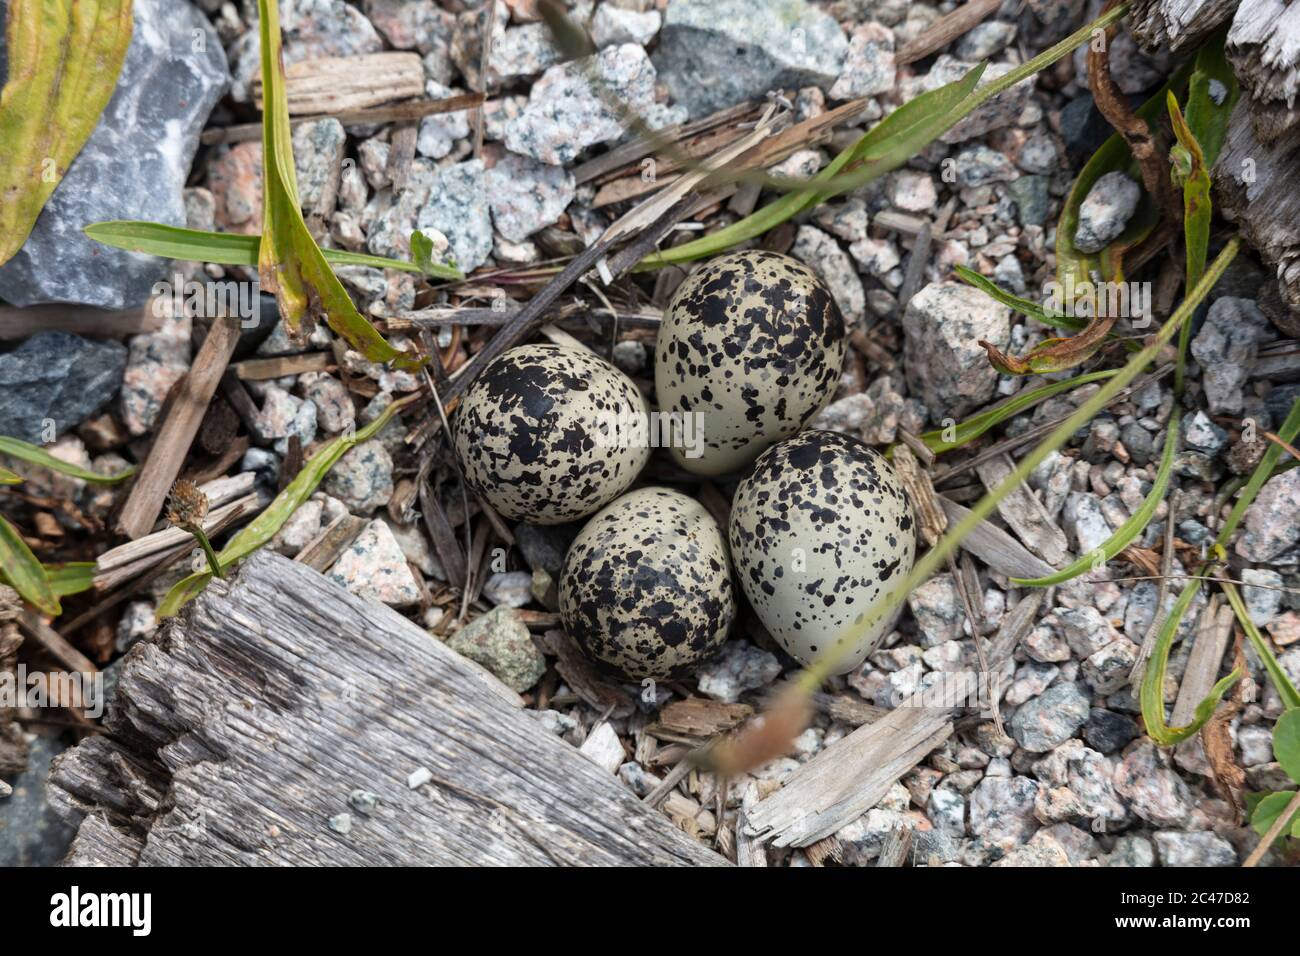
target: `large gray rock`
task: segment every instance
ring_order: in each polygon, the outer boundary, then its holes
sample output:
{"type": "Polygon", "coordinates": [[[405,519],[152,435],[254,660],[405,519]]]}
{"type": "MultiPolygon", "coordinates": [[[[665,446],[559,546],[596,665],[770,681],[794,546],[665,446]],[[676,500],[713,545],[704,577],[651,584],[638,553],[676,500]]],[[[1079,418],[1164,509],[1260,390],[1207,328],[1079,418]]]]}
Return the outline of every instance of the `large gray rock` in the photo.
{"type": "Polygon", "coordinates": [[[908,303],[903,320],[905,335],[905,365],[911,394],[920,397],[939,421],[945,416],[959,418],[992,399],[998,376],[979,341],[984,340],[1005,351],[1010,338],[1010,309],[975,288],[957,283],[932,283],[919,290],[908,303]]]}
{"type": "Polygon", "coordinates": [[[828,89],[839,77],[850,45],[835,19],[801,0],[670,0],[653,63],[675,103],[686,107],[691,117],[701,116],[778,88],[816,85],[828,89]]]}
{"type": "MultiPolygon", "coordinates": [[[[164,270],[163,260],[110,248],[83,236],[82,227],[98,221],[132,219],[184,226],[186,221],[182,192],[206,117],[230,82],[222,44],[206,18],[186,0],[135,0],[134,30],[117,88],[92,135],[45,206],[23,248],[0,269],[0,298],[19,306],[53,302],[71,302],[119,309],[143,303],[164,270]]],[[[4,39],[0,36],[0,67],[4,67],[4,39]]]]}
{"type": "Polygon", "coordinates": [[[51,331],[34,334],[13,351],[0,355],[0,434],[42,445],[83,422],[111,400],[121,387],[127,356],[127,349],[118,342],[88,340],[68,333],[51,331]]]}

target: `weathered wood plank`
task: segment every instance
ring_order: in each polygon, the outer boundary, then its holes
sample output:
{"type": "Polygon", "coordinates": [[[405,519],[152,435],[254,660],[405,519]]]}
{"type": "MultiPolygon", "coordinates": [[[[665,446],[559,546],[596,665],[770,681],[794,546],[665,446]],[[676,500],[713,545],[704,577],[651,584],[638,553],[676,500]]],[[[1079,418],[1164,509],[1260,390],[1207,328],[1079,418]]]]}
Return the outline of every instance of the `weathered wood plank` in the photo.
{"type": "Polygon", "coordinates": [[[140,865],[252,865],[503,864],[670,865],[726,863],[724,859],[682,833],[569,744],[548,733],[529,712],[509,706],[476,666],[389,608],[351,595],[308,567],[263,549],[246,561],[231,580],[215,582],[174,624],[132,649],[124,664],[107,722],[111,736],[89,739],[61,756],[51,775],[54,807],[81,830],[70,863],[130,859],[140,865]],[[379,798],[369,813],[357,809],[359,789],[379,798]]]}

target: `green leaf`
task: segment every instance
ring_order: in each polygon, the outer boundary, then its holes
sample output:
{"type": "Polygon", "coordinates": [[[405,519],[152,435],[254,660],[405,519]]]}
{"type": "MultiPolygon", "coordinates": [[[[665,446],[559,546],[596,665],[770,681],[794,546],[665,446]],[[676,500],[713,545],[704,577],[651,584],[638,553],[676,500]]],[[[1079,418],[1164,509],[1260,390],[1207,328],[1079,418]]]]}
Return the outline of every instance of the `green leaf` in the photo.
{"type": "MultiPolygon", "coordinates": [[[[401,408],[416,400],[416,395],[391,403],[375,420],[351,436],[342,435],[325,444],[310,457],[298,474],[257,518],[233,536],[217,557],[223,571],[255,551],[273,538],[282,526],[313,493],[329,471],[347,451],[379,432],[401,408]]],[[[173,586],[158,607],[156,617],[160,620],[174,615],[205,588],[212,578],[210,571],[193,573],[173,586]]]]}
{"type": "Polygon", "coordinates": [[[1294,781],[1300,784],[1300,709],[1293,708],[1285,711],[1279,718],[1274,728],[1273,739],[1273,749],[1275,757],[1283,770],[1294,781]]]}
{"type": "Polygon", "coordinates": [[[1236,76],[1226,58],[1225,44],[1228,27],[1224,27],[1199,47],[1188,86],[1188,100],[1185,115],[1188,127],[1203,151],[1205,167],[1212,168],[1219,155],[1226,137],[1229,118],[1238,100],[1240,91],[1236,76]],[[1215,91],[1223,92],[1216,103],[1215,91]]]}
{"type": "Polygon", "coordinates": [[[331,268],[308,230],[302,216],[293,157],[282,53],[278,3],[258,0],[263,92],[263,224],[257,264],[262,288],[274,294],[287,332],[298,333],[305,320],[324,316],[330,328],[371,361],[409,369],[422,364],[418,356],[394,348],[357,309],[331,268]]]}
{"type": "MultiPolygon", "coordinates": [[[[1295,795],[1295,791],[1283,791],[1265,794],[1257,803],[1251,814],[1251,826],[1261,836],[1266,835],[1277,819],[1286,809],[1295,795]]],[[[1290,823],[1290,836],[1300,838],[1300,812],[1296,812],[1290,823]]],[[[1288,832],[1284,828],[1281,833],[1284,837],[1288,832]]]]}
{"type": "MultiPolygon", "coordinates": [[[[1064,203],[1056,231],[1057,282],[1068,292],[1093,282],[1094,275],[1105,281],[1122,281],[1121,257],[1123,252],[1135,246],[1148,236],[1159,220],[1151,198],[1143,191],[1137,209],[1123,232],[1101,253],[1084,253],[1074,246],[1081,204],[1097,180],[1106,173],[1119,171],[1141,183],[1140,171],[1120,133],[1113,133],[1083,167],[1064,203]]],[[[1151,125],[1164,109],[1170,82],[1137,109],[1136,114],[1151,125]]]]}
{"type": "Polygon", "coordinates": [[[16,528],[0,514],[0,567],[5,568],[5,576],[13,587],[25,600],[44,613],[55,617],[61,613],[61,607],[44,568],[27,545],[16,528]]]}
{"type": "Polygon", "coordinates": [[[52,589],[57,596],[63,597],[85,592],[93,588],[93,580],[97,567],[96,562],[63,562],[44,566],[52,589]]]}
{"type": "Polygon", "coordinates": [[[1094,382],[1108,379],[1118,374],[1118,370],[1103,370],[1082,375],[1029,390],[1023,390],[997,406],[952,427],[952,441],[944,440],[944,434],[949,429],[936,429],[919,436],[929,449],[937,455],[967,444],[997,425],[1013,417],[1022,410],[1057,394],[1094,382]]]}
{"type": "MultiPolygon", "coordinates": [[[[1184,225],[1186,264],[1185,286],[1190,288],[1199,280],[1208,257],[1212,213],[1210,176],[1201,147],[1180,111],[1176,97],[1170,90],[1166,99],[1172,126],[1177,140],[1177,150],[1186,164],[1176,172],[1175,180],[1181,180],[1184,200],[1184,225]]],[[[1181,396],[1184,386],[1186,357],[1190,343],[1190,324],[1181,331],[1175,377],[1175,394],[1181,396]]]]}
{"type": "Polygon", "coordinates": [[[0,485],[14,485],[22,482],[24,478],[5,468],[0,468],[0,485]]]}
{"type": "MultiPolygon", "coordinates": [[[[97,484],[112,484],[120,482],[130,477],[136,470],[132,465],[116,475],[101,475],[56,458],[40,447],[12,437],[0,435],[0,453],[18,459],[41,466],[64,475],[97,484]]],[[[4,483],[16,483],[12,481],[0,479],[4,483]]]]}
{"type": "Polygon", "coordinates": [[[132,0],[15,0],[8,5],[7,44],[8,80],[0,96],[0,265],[8,261],[25,243],[42,209],[94,129],[115,88],[133,31],[132,0]]]}
{"type": "MultiPolygon", "coordinates": [[[[142,221],[106,221],[86,226],[82,232],[96,241],[116,248],[174,259],[231,265],[258,266],[260,236],[195,230],[142,221]]],[[[414,262],[336,249],[327,248],[320,250],[328,262],[335,266],[352,265],[419,273],[451,281],[464,280],[464,275],[453,266],[431,262],[421,265],[414,262]]]]}
{"type": "Polygon", "coordinates": [[[1174,411],[1167,426],[1166,439],[1161,462],[1155,482],[1140,506],[1114,533],[1094,551],[1082,555],[1072,564],[1052,575],[1030,579],[1011,578],[1012,583],[1024,586],[1051,586],[1071,579],[1090,570],[1096,563],[1097,552],[1101,553],[1104,561],[1109,561],[1122,551],[1147,527],[1164,498],[1171,476],[1178,439],[1179,413],[1174,411]]]}
{"type": "Polygon", "coordinates": [[[997,301],[1016,312],[1043,324],[1053,327],[1077,331],[1083,329],[1087,323],[1082,319],[1050,312],[1030,300],[1019,297],[1005,291],[986,277],[962,265],[957,265],[953,268],[959,278],[984,292],[997,301]]]}
{"type": "MultiPolygon", "coordinates": [[[[1186,584],[1158,632],[1139,694],[1142,712],[1148,735],[1157,743],[1167,747],[1188,738],[1209,718],[1223,693],[1239,673],[1235,671],[1214,687],[1214,692],[1197,708],[1195,720],[1183,728],[1170,728],[1165,721],[1163,691],[1168,659],[1177,627],[1187,612],[1212,562],[1206,562],[1186,584]]],[[[1270,477],[1283,450],[1275,443],[1270,443],[1216,537],[1215,548],[1221,551],[1225,548],[1260,489],[1270,477]]],[[[1180,310],[1180,313],[1190,300],[1198,304],[1222,273],[1222,252],[1180,310]]],[[[1292,441],[1300,430],[1300,399],[1298,397],[1277,433],[1284,443],[1292,441]]],[[[1223,588],[1234,608],[1241,600],[1232,583],[1223,583],[1223,588]]],[[[1245,609],[1243,605],[1237,612],[1240,619],[1245,609]]]]}
{"type": "Polygon", "coordinates": [[[1050,432],[1046,438],[1019,461],[1009,474],[983,497],[928,550],[893,589],[883,594],[862,610],[853,624],[829,642],[816,659],[796,680],[797,689],[808,694],[820,686],[842,660],[847,650],[857,644],[868,631],[893,612],[911,591],[939,570],[949,555],[953,554],[965,538],[993,513],[1000,501],[1027,481],[1030,475],[1051,453],[1065,444],[1083,424],[1091,420],[1147,367],[1177,332],[1183,322],[1188,321],[1239,251],[1241,240],[1236,236],[1226,243],[1204,278],[1142,348],[1107,382],[1050,432]]]}
{"type": "Polygon", "coordinates": [[[789,182],[786,194],[739,221],[699,239],[650,254],[635,267],[635,271],[645,271],[709,256],[761,235],[813,205],[860,186],[902,165],[988,100],[1062,58],[1094,35],[1094,31],[1118,20],[1127,12],[1127,4],[1121,4],[1025,63],[979,89],[975,90],[986,64],[980,64],[957,81],[923,94],[897,108],[854,144],[839,153],[824,170],[807,182],[789,182]],[[839,175],[850,164],[856,167],[852,172],[839,175]]]}
{"type": "Polygon", "coordinates": [[[1300,694],[1279,662],[1270,645],[1252,621],[1239,589],[1233,583],[1225,581],[1221,586],[1233,609],[1238,621],[1277,690],[1285,708],[1290,709],[1300,708],[1300,694]]]}

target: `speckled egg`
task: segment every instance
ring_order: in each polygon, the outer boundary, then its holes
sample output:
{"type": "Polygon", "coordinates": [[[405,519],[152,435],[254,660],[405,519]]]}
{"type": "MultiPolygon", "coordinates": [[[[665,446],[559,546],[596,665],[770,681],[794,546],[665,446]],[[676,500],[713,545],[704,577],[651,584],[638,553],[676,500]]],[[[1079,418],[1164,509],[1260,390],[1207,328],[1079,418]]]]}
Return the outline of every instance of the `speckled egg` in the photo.
{"type": "Polygon", "coordinates": [[[540,524],[556,524],[588,516],[618,496],[633,482],[651,454],[645,442],[622,441],[617,427],[609,427],[627,416],[644,416],[648,411],[643,397],[629,378],[612,365],[586,350],[541,343],[509,349],[488,365],[465,394],[454,425],[454,445],[467,483],[503,517],[540,524]]]}
{"type": "Polygon", "coordinates": [[[717,257],[688,276],[675,293],[657,338],[655,373],[657,399],[661,412],[692,415],[703,436],[702,442],[677,442],[672,454],[684,468],[701,475],[718,475],[736,471],[753,461],[768,446],[797,432],[833,396],[840,379],[847,341],[844,320],[826,284],[811,268],[788,256],[756,249],[717,257]]]}
{"type": "Polygon", "coordinates": [[[631,679],[679,679],[715,653],[722,646],[736,610],[723,534],[704,506],[681,493],[661,487],[647,487],[622,496],[591,518],[575,539],[566,555],[559,586],[560,610],[567,631],[602,668],[631,679]]]}
{"type": "MultiPolygon", "coordinates": [[[[739,582],[763,624],[789,654],[806,665],[856,623],[878,597],[899,584],[911,570],[915,553],[915,528],[911,508],[893,468],[879,453],[855,439],[838,432],[809,430],[769,448],[759,459],[752,474],[740,483],[733,502],[728,535],[739,582]]],[[[845,673],[858,667],[892,625],[892,614],[858,636],[833,672],[845,673]]]]}

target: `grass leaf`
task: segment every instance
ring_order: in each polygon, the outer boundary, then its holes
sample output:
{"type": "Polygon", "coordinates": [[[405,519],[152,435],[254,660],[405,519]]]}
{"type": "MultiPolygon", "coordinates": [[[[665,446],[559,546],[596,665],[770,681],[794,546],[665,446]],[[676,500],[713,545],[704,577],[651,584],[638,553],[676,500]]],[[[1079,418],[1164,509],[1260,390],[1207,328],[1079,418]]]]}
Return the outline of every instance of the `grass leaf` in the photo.
{"type": "Polygon", "coordinates": [[[992,428],[1013,417],[1023,409],[1055,395],[1093,382],[1106,380],[1117,374],[1117,370],[1103,370],[1082,375],[1029,390],[1023,390],[997,406],[952,427],[952,440],[943,438],[948,429],[937,429],[918,436],[934,454],[938,454],[955,449],[969,443],[992,428]]]}
{"type": "Polygon", "coordinates": [[[1226,27],[1202,44],[1198,51],[1188,85],[1188,99],[1185,114],[1187,124],[1203,152],[1205,167],[1212,168],[1226,139],[1228,120],[1239,98],[1240,89],[1236,76],[1226,58],[1225,45],[1227,31],[1226,27]]]}
{"type": "Polygon", "coordinates": [[[1087,325],[1083,319],[1049,312],[1036,303],[1007,292],[986,277],[962,265],[954,265],[954,271],[963,281],[983,291],[998,302],[1027,317],[1047,326],[1076,331],[1082,330],[1087,325]]]}
{"type": "MultiPolygon", "coordinates": [[[[93,587],[93,577],[97,567],[96,562],[66,562],[43,566],[52,591],[59,598],[84,592],[93,587]]],[[[13,586],[12,582],[4,571],[0,568],[0,582],[13,586]]]]}
{"type": "MultiPolygon", "coordinates": [[[[67,476],[97,484],[114,484],[129,478],[136,470],[134,465],[115,475],[101,475],[57,458],[40,447],[13,437],[0,435],[0,454],[32,463],[67,476]]],[[[0,483],[17,483],[0,475],[0,483]]],[[[19,481],[23,480],[15,476],[19,481]]]]}
{"type": "Polygon", "coordinates": [[[1300,693],[1295,686],[1281,665],[1268,642],[1259,631],[1250,617],[1248,610],[1239,589],[1232,582],[1222,582],[1222,588],[1233,609],[1238,621],[1278,692],[1284,707],[1289,710],[1300,709],[1300,693]]]}
{"type": "Polygon", "coordinates": [[[1010,578],[1012,583],[1024,586],[1050,586],[1062,583],[1088,571],[1097,564],[1098,551],[1103,561],[1109,561],[1126,548],[1149,524],[1164,497],[1170,481],[1178,438],[1179,414],[1176,410],[1169,420],[1161,463],[1154,484],[1140,506],[1109,538],[1093,551],[1082,555],[1072,564],[1052,575],[1030,579],[1010,578]]]}
{"type": "MultiPolygon", "coordinates": [[[[1185,285],[1188,289],[1198,281],[1207,261],[1212,216],[1211,181],[1201,146],[1182,115],[1174,92],[1168,91],[1167,106],[1177,143],[1172,152],[1175,163],[1175,180],[1181,180],[1183,192],[1186,271],[1185,285]]],[[[1175,394],[1181,396],[1184,389],[1186,357],[1190,343],[1191,329],[1188,324],[1180,335],[1175,378],[1175,394]]]]}
{"type": "Polygon", "coordinates": [[[22,482],[24,478],[9,470],[4,468],[0,468],[0,485],[14,485],[22,482]]]}
{"type": "Polygon", "coordinates": [[[18,531],[4,516],[0,514],[0,567],[4,568],[6,578],[14,589],[29,603],[45,614],[56,616],[61,613],[61,606],[43,566],[31,551],[18,531]]]}
{"type": "MultiPolygon", "coordinates": [[[[258,266],[260,236],[202,231],[148,222],[123,220],[99,222],[86,226],[82,231],[89,237],[108,246],[174,259],[231,265],[258,266]]],[[[353,265],[426,274],[431,277],[454,281],[463,280],[465,275],[453,266],[429,261],[423,264],[344,250],[327,248],[319,250],[333,266],[353,265]]]]}
{"type": "MultiPolygon", "coordinates": [[[[325,444],[310,457],[296,477],[285,487],[259,516],[233,536],[217,557],[223,571],[266,544],[302,504],[311,496],[330,470],[347,451],[379,432],[401,408],[416,400],[417,395],[392,402],[374,421],[350,435],[342,435],[325,444]]],[[[158,607],[156,617],[160,620],[174,615],[205,588],[212,578],[210,570],[192,574],[178,582],[168,593],[158,607]]]]}
{"type": "Polygon", "coordinates": [[[1283,713],[1276,723],[1273,734],[1273,749],[1275,758],[1283,769],[1292,780],[1300,783],[1300,709],[1292,708],[1283,713]]]}
{"type": "MultiPolygon", "coordinates": [[[[1169,727],[1165,720],[1163,691],[1168,659],[1176,631],[1201,586],[1202,578],[1214,562],[1206,562],[1186,584],[1158,632],[1138,696],[1148,736],[1163,746],[1170,746],[1188,738],[1207,720],[1217,702],[1217,696],[1205,714],[1202,709],[1211,699],[1202,702],[1192,723],[1180,728],[1169,727]]],[[[1216,549],[1222,550],[1235,532],[1250,505],[1272,473],[1282,453],[1281,446],[1270,443],[1220,530],[1215,543],[1216,549]]],[[[1277,434],[1284,442],[1291,442],[1300,430],[1300,399],[1296,399],[1277,434]]],[[[1217,266],[1224,260],[1222,253],[1197,286],[1197,290],[1208,290],[1223,272],[1217,266]]],[[[1223,588],[1234,608],[1240,600],[1239,594],[1234,598],[1235,585],[1224,583],[1223,588]]],[[[1244,610],[1244,604],[1238,614],[1240,619],[1244,610]]]]}
{"type": "Polygon", "coordinates": [[[331,329],[369,360],[409,369],[421,365],[420,357],[394,348],[356,308],[306,227],[301,211],[292,148],[282,53],[278,3],[258,0],[264,109],[263,114],[263,224],[258,260],[261,287],[276,296],[282,321],[292,336],[300,332],[305,320],[314,321],[323,314],[331,329]]]}
{"type": "Polygon", "coordinates": [[[116,86],[133,31],[132,0],[81,0],[77,3],[30,0],[8,3],[7,44],[8,80],[0,96],[0,265],[8,261],[23,246],[46,202],[93,131],[116,86]]]}

